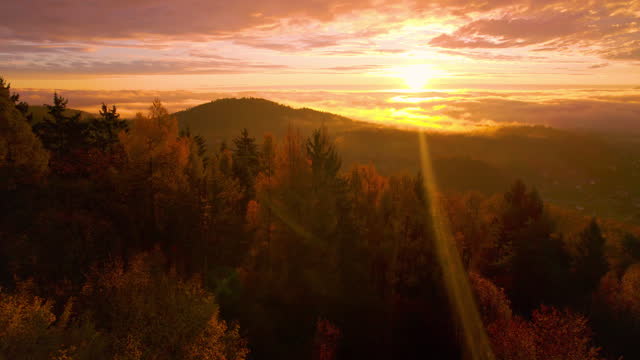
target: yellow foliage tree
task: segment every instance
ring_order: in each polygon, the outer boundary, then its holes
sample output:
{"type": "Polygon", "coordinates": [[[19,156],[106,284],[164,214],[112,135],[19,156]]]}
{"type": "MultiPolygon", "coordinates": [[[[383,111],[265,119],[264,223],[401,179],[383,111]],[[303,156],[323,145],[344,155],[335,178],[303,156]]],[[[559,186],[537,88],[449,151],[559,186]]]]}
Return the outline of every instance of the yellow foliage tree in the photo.
{"type": "Polygon", "coordinates": [[[126,151],[130,164],[146,174],[151,180],[153,186],[158,188],[177,189],[185,184],[185,169],[189,161],[190,143],[179,135],[177,119],[169,114],[157,98],[150,107],[148,115],[138,113],[133,122],[132,129],[127,133],[122,133],[120,137],[126,151]]]}
{"type": "Polygon", "coordinates": [[[81,300],[90,305],[98,324],[107,331],[117,359],[193,359],[244,360],[248,353],[245,341],[240,336],[237,326],[230,326],[218,317],[218,307],[212,294],[203,289],[199,280],[184,281],[173,271],[165,272],[166,262],[159,252],[143,254],[132,259],[126,268],[120,261],[107,266],[105,270],[94,273],[84,287],[81,300]]]}
{"type": "Polygon", "coordinates": [[[120,133],[120,139],[127,154],[129,174],[132,178],[132,183],[148,192],[150,204],[156,223],[164,223],[162,218],[165,213],[164,209],[174,199],[177,192],[188,189],[188,181],[187,170],[190,163],[190,149],[191,145],[189,139],[179,136],[179,132],[177,119],[169,114],[160,101],[156,99],[151,106],[147,115],[137,114],[128,133],[120,133]]]}
{"type": "Polygon", "coordinates": [[[0,168],[8,177],[10,182],[19,181],[32,180],[40,177],[46,173],[48,166],[49,154],[43,147],[40,141],[32,131],[31,127],[24,115],[16,108],[14,101],[11,95],[9,86],[0,78],[0,168]]]}

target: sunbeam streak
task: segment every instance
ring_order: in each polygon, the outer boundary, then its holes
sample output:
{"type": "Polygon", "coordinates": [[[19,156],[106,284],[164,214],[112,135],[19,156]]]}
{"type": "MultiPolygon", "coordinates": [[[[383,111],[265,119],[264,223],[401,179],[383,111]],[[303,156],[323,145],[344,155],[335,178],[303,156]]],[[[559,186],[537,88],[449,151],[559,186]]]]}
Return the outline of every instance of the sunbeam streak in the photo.
{"type": "Polygon", "coordinates": [[[462,331],[466,347],[465,358],[476,360],[491,360],[495,359],[469,284],[468,278],[455,245],[448,221],[437,200],[438,189],[437,184],[433,176],[433,169],[425,133],[420,131],[418,135],[420,148],[421,164],[423,175],[423,186],[427,195],[429,213],[433,224],[436,255],[442,270],[444,283],[453,309],[457,317],[458,325],[462,331]]]}

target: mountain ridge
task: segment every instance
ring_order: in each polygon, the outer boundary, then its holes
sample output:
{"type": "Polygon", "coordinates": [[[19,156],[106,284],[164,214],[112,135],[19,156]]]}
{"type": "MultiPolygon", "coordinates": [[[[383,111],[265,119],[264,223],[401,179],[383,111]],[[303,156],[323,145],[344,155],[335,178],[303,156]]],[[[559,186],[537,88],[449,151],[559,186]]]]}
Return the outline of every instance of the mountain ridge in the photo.
{"type": "Polygon", "coordinates": [[[215,100],[184,110],[173,113],[177,118],[182,129],[189,128],[192,132],[201,134],[208,140],[215,142],[223,140],[236,135],[241,129],[246,128],[254,135],[261,136],[266,133],[271,133],[276,136],[284,136],[290,126],[304,133],[308,133],[313,129],[325,125],[333,131],[340,132],[364,126],[375,126],[336,114],[320,111],[305,107],[301,108],[295,108],[262,98],[248,97],[242,98],[224,98],[215,100]]]}

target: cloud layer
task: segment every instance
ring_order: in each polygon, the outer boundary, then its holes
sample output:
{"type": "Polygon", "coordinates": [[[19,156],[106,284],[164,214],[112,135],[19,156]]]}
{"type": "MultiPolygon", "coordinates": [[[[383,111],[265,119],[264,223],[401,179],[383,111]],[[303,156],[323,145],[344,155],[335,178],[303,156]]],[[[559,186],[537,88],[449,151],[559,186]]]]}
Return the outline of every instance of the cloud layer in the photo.
{"type": "MultiPolygon", "coordinates": [[[[246,63],[263,65],[249,67],[247,71],[260,71],[265,64],[276,68],[293,65],[309,71],[298,58],[271,57],[268,65],[258,59],[260,53],[250,49],[270,51],[287,56],[318,50],[317,59],[349,54],[376,56],[449,49],[475,60],[512,61],[519,57],[511,51],[523,49],[540,53],[537,57],[590,56],[604,61],[633,62],[640,60],[640,0],[339,0],[237,0],[233,1],[171,0],[123,0],[101,1],[69,0],[24,0],[0,2],[0,55],[13,57],[0,71],[13,74],[29,71],[88,72],[123,74],[138,71],[149,73],[148,67],[156,68],[152,73],[199,72],[219,73],[226,64],[204,64],[195,59],[198,52],[231,53],[246,63]]],[[[357,64],[332,63],[325,67],[352,66],[357,64]]]]}
{"type": "Polygon", "coordinates": [[[295,105],[308,105],[365,120],[446,127],[479,126],[510,123],[545,124],[562,127],[611,128],[637,128],[639,90],[627,90],[640,83],[640,0],[236,0],[232,1],[174,0],[26,0],[0,2],[0,73],[37,104],[44,102],[52,87],[63,89],[78,107],[89,110],[103,101],[118,103],[128,113],[144,109],[157,94],[175,110],[223,96],[248,94],[244,90],[261,90],[251,93],[295,105]],[[586,92],[550,90],[542,94],[511,91],[533,83],[542,88],[585,88],[586,92]],[[448,89],[429,95],[387,90],[407,88],[424,83],[431,89],[448,89]],[[626,90],[616,90],[616,97],[592,86],[624,86],[626,90]],[[469,89],[512,89],[503,92],[458,90],[469,89]],[[133,89],[125,91],[103,92],[107,89],[133,89]],[[358,90],[344,93],[338,89],[358,90]]]}
{"type": "MultiPolygon", "coordinates": [[[[559,128],[640,132],[640,93],[632,89],[557,89],[553,90],[519,91],[497,90],[433,91],[416,93],[396,92],[261,91],[227,92],[157,91],[60,91],[61,95],[69,98],[71,107],[95,113],[102,102],[116,104],[124,115],[129,116],[140,111],[145,112],[154,98],[160,98],[171,111],[177,111],[216,99],[227,97],[262,97],[293,106],[304,106],[348,116],[354,119],[395,126],[424,126],[435,129],[459,131],[483,128],[488,126],[531,125],[545,125],[559,128]]],[[[20,89],[21,98],[34,105],[50,103],[54,90],[20,89]]]]}

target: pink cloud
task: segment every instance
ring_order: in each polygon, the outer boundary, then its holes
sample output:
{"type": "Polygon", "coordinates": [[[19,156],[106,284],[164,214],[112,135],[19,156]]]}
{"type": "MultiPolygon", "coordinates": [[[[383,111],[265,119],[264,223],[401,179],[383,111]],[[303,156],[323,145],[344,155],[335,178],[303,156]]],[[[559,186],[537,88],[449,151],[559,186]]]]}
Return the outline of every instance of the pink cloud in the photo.
{"type": "Polygon", "coordinates": [[[640,28],[640,1],[556,1],[521,3],[519,7],[505,8],[500,17],[490,16],[472,20],[451,33],[444,33],[432,39],[429,45],[445,48],[457,49],[472,48],[512,48],[541,45],[533,51],[565,51],[569,50],[588,52],[590,47],[599,46],[602,50],[598,53],[607,59],[632,60],[640,58],[640,28]]]}
{"type": "Polygon", "coordinates": [[[460,28],[450,35],[442,34],[431,41],[431,45],[453,48],[492,48],[525,46],[544,42],[575,34],[583,31],[585,24],[585,16],[584,12],[555,14],[550,12],[527,18],[523,17],[519,18],[510,16],[506,16],[496,19],[485,19],[474,21],[460,28]]]}
{"type": "Polygon", "coordinates": [[[214,57],[210,59],[169,59],[157,58],[133,60],[104,60],[93,58],[86,58],[56,59],[56,61],[36,62],[26,59],[17,59],[0,64],[0,72],[9,72],[13,74],[39,74],[58,75],[62,74],[87,75],[143,75],[166,74],[236,74],[240,73],[282,70],[288,69],[283,65],[269,64],[219,57],[214,57]]]}
{"type": "Polygon", "coordinates": [[[441,54],[466,57],[475,60],[526,63],[551,61],[564,62],[556,54],[579,57],[590,56],[589,65],[606,61],[636,63],[640,58],[640,0],[294,0],[235,0],[231,1],[175,0],[115,0],[109,1],[65,0],[0,1],[0,71],[9,76],[21,76],[25,74],[92,74],[101,76],[135,74],[233,74],[245,72],[281,72],[297,66],[302,72],[307,63],[294,58],[302,53],[315,55],[314,64],[323,63],[322,68],[355,72],[368,66],[389,65],[394,54],[419,52],[433,46],[441,54]],[[347,56],[369,58],[358,64],[333,59],[347,56]],[[386,58],[376,65],[374,57],[386,58]],[[537,55],[522,54],[528,50],[535,51],[537,55]]]}
{"type": "Polygon", "coordinates": [[[180,0],[161,1],[151,0],[123,0],[101,1],[67,0],[52,1],[48,0],[23,0],[18,2],[2,2],[0,9],[2,16],[1,29],[0,33],[13,39],[52,40],[122,39],[143,36],[161,36],[173,38],[196,35],[221,35],[255,26],[272,25],[280,19],[292,17],[306,17],[328,21],[338,14],[373,6],[371,0],[332,1],[264,0],[258,2],[250,0],[220,1],[180,0]]]}

